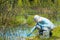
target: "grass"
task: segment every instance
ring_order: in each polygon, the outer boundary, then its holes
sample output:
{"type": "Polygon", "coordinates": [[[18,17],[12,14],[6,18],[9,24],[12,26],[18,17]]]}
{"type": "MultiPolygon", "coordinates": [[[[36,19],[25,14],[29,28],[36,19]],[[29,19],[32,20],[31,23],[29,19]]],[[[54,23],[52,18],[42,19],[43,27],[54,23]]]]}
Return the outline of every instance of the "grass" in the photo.
{"type": "Polygon", "coordinates": [[[29,38],[25,39],[27,40],[60,40],[60,37],[56,37],[54,36],[50,38],[45,39],[47,38],[42,39],[38,36],[29,38]]]}

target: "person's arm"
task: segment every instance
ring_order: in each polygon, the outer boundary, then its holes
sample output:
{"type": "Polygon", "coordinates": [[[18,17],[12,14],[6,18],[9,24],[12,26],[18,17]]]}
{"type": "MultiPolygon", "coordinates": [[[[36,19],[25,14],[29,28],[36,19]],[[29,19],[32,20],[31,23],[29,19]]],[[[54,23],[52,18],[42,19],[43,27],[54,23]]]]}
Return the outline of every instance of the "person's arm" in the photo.
{"type": "Polygon", "coordinates": [[[30,36],[32,33],[36,28],[36,26],[34,26],[31,31],[27,36],[30,36]]]}

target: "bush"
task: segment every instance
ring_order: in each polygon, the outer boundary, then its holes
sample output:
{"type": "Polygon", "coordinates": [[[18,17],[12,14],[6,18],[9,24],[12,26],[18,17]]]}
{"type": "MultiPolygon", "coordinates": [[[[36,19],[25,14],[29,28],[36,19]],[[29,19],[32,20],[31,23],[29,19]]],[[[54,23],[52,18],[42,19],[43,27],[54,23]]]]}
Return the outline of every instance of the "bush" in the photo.
{"type": "Polygon", "coordinates": [[[32,15],[28,17],[27,20],[27,24],[31,26],[35,25],[35,23],[32,15]]]}
{"type": "Polygon", "coordinates": [[[26,22],[26,18],[25,20],[24,16],[17,16],[16,19],[16,23],[22,25],[20,24],[25,24],[26,22]]]}

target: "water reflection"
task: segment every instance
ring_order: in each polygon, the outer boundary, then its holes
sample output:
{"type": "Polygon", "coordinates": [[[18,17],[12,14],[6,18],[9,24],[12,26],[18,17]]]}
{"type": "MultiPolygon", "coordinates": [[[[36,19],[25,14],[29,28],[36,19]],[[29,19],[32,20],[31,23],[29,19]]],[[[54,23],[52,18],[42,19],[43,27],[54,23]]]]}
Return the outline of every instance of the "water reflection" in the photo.
{"type": "MultiPolygon", "coordinates": [[[[26,38],[28,33],[30,32],[31,28],[26,27],[22,27],[18,26],[18,27],[7,30],[5,34],[6,40],[16,40],[19,39],[17,40],[22,39],[26,38]]],[[[3,37],[3,33],[1,31],[0,33],[0,37],[3,37]]],[[[31,36],[36,36],[32,34],[31,36]]]]}

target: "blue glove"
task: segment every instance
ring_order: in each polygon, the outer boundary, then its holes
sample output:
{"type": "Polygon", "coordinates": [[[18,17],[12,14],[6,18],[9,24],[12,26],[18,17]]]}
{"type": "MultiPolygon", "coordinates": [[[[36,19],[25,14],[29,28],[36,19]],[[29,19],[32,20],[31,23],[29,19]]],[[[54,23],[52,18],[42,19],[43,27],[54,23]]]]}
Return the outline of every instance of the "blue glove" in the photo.
{"type": "Polygon", "coordinates": [[[31,34],[31,33],[27,35],[28,36],[32,35],[31,34]]]}

